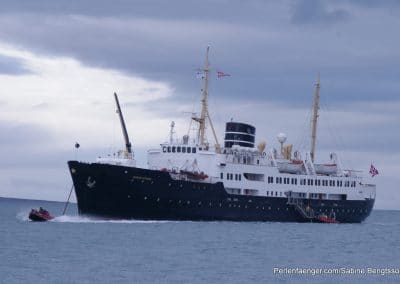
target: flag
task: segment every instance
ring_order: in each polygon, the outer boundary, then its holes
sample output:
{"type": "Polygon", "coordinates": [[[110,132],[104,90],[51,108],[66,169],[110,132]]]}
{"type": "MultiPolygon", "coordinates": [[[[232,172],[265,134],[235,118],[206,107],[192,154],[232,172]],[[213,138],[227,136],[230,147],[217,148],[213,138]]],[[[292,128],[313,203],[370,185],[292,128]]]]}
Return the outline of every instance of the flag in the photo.
{"type": "Polygon", "coordinates": [[[373,178],[374,176],[379,174],[378,170],[371,164],[369,173],[370,173],[373,178]]]}
{"type": "Polygon", "coordinates": [[[217,77],[219,78],[228,76],[232,76],[229,74],[225,73],[221,71],[217,71],[217,77]]]}

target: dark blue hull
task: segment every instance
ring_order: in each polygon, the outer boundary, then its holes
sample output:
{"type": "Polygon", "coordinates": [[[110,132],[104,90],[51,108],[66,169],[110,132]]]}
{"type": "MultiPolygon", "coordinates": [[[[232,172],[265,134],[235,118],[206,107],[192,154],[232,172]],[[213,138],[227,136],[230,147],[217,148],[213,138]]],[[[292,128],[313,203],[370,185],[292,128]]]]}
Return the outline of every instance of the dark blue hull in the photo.
{"type": "MultiPolygon", "coordinates": [[[[167,172],[111,165],[71,161],[68,162],[75,189],[80,214],[98,216],[106,218],[156,220],[195,220],[266,221],[293,222],[307,222],[311,221],[302,216],[293,205],[288,204],[288,198],[235,195],[226,193],[222,181],[213,184],[200,182],[173,180],[167,172]]],[[[357,201],[347,200],[327,200],[305,199],[304,202],[317,213],[326,213],[335,212],[336,220],[342,223],[355,223],[362,222],[371,213],[374,203],[374,199],[369,199],[357,201]]]]}

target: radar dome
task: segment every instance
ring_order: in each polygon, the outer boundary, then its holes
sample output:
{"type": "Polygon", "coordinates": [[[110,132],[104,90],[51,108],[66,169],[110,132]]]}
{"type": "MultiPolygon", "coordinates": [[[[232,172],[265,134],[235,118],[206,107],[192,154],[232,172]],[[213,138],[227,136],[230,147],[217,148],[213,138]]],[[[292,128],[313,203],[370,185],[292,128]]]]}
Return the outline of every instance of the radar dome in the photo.
{"type": "Polygon", "coordinates": [[[281,143],[286,143],[284,142],[288,139],[287,138],[286,134],[282,133],[279,133],[277,137],[277,138],[279,142],[279,143],[283,144],[281,143]]]}

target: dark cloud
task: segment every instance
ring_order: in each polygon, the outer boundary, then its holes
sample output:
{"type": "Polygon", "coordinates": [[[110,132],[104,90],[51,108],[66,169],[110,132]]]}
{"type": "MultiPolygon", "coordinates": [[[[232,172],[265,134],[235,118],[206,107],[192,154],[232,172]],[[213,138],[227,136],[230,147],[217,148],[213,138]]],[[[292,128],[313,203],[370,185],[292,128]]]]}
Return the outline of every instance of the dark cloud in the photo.
{"type": "Polygon", "coordinates": [[[43,1],[39,4],[28,1],[5,1],[0,18],[0,39],[46,55],[67,56],[75,58],[87,65],[103,68],[110,68],[156,80],[170,82],[176,90],[176,100],[188,100],[201,89],[201,82],[195,78],[196,69],[203,64],[205,46],[211,42],[211,67],[233,74],[230,78],[211,82],[210,93],[224,98],[239,98],[244,97],[257,100],[290,101],[296,104],[308,101],[310,89],[319,71],[325,79],[331,80],[333,88],[325,88],[331,97],[347,101],[374,100],[379,87],[379,96],[383,99],[398,99],[393,80],[399,61],[398,52],[389,48],[399,43],[382,24],[371,30],[352,29],[351,24],[358,20],[357,25],[365,26],[375,19],[353,19],[351,9],[361,9],[356,1],[328,2],[324,1],[269,2],[261,1],[220,1],[183,1],[169,3],[162,1],[118,1],[110,5],[108,1],[86,1],[77,3],[69,1],[43,1]],[[328,29],[320,28],[339,22],[343,23],[328,29]],[[374,72],[383,66],[384,72],[374,72]]]}
{"type": "Polygon", "coordinates": [[[1,74],[14,75],[20,75],[30,73],[32,72],[25,66],[23,61],[18,58],[2,55],[0,53],[0,76],[1,74]]]}

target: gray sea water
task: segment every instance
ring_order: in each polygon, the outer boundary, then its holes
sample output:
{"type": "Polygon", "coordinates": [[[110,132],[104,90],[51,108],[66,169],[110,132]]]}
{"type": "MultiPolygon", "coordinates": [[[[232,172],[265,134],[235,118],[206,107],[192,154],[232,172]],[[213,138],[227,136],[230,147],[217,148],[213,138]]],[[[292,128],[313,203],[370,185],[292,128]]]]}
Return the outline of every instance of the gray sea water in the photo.
{"type": "Polygon", "coordinates": [[[70,205],[67,215],[60,217],[64,204],[55,202],[9,199],[0,198],[0,283],[400,283],[400,211],[375,211],[363,224],[324,224],[213,222],[135,221],[116,221],[96,220],[78,216],[76,205],[70,205]],[[40,223],[30,222],[27,217],[30,208],[43,206],[57,217],[52,222],[40,223]]]}

